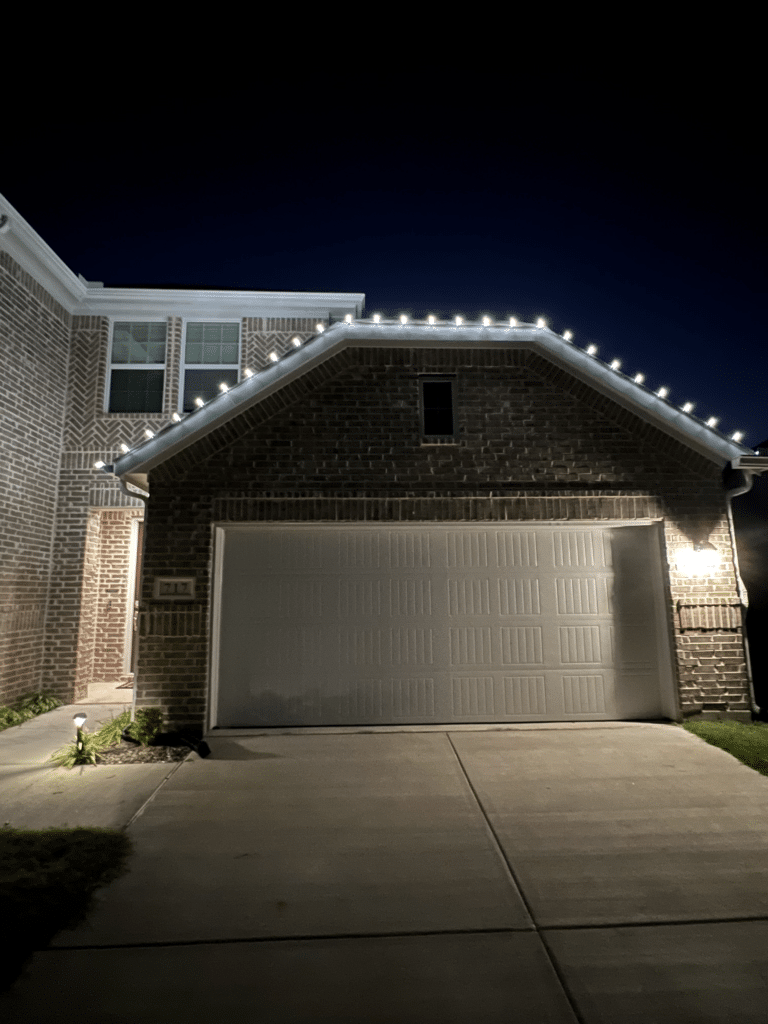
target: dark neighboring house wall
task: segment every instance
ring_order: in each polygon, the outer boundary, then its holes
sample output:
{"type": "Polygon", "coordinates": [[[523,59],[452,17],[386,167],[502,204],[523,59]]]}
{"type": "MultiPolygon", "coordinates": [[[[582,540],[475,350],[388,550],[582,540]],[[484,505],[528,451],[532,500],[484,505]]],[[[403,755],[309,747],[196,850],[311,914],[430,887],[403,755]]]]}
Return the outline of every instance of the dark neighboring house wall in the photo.
{"type": "Polygon", "coordinates": [[[316,521],[518,521],[663,519],[669,584],[668,614],[683,715],[714,708],[749,720],[750,710],[738,599],[720,468],[528,349],[360,349],[344,350],[151,471],[137,704],[163,706],[173,726],[203,724],[207,699],[213,523],[316,521]],[[421,433],[420,382],[422,373],[453,377],[455,384],[455,443],[424,438],[421,433]],[[707,538],[724,554],[721,569],[713,579],[692,579],[676,568],[677,550],[707,538]],[[153,577],[177,575],[196,577],[196,601],[183,607],[152,600],[153,577]]]}

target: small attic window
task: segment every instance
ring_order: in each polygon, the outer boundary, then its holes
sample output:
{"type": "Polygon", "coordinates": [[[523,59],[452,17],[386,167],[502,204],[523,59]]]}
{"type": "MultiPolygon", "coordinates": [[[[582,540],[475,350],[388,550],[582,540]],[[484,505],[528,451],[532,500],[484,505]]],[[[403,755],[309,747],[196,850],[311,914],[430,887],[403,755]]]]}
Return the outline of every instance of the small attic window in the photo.
{"type": "Polygon", "coordinates": [[[430,376],[420,378],[420,412],[422,436],[435,439],[450,440],[455,439],[455,378],[430,376]]]}

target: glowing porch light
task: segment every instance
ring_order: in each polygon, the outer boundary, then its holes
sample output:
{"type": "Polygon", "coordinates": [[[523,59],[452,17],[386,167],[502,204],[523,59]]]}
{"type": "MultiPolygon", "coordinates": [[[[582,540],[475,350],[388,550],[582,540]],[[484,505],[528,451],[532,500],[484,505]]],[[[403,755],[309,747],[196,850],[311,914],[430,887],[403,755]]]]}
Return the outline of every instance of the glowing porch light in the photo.
{"type": "Polygon", "coordinates": [[[273,350],[268,354],[268,358],[271,362],[275,363],[279,361],[279,358],[276,352],[273,350]]]}
{"type": "Polygon", "coordinates": [[[106,464],[101,460],[99,460],[94,463],[94,468],[99,470],[103,468],[106,464]]]}
{"type": "Polygon", "coordinates": [[[544,319],[542,318],[538,318],[536,322],[536,327],[540,329],[544,328],[546,327],[546,323],[544,319]]]}
{"type": "Polygon", "coordinates": [[[316,326],[316,331],[319,333],[323,333],[325,329],[323,324],[318,323],[316,326]]]}
{"type": "Polygon", "coordinates": [[[686,413],[691,413],[694,407],[695,403],[688,401],[682,405],[682,411],[686,413]]]}
{"type": "Polygon", "coordinates": [[[706,424],[707,426],[712,428],[716,427],[717,423],[719,422],[719,418],[714,416],[707,419],[706,424]]]}
{"type": "Polygon", "coordinates": [[[744,432],[740,431],[736,431],[732,436],[732,440],[737,442],[741,442],[744,436],[744,432]]]}
{"type": "Polygon", "coordinates": [[[296,337],[292,338],[292,343],[295,348],[297,348],[301,347],[302,341],[298,336],[294,336],[296,337]]]}
{"type": "Polygon", "coordinates": [[[199,408],[203,407],[204,403],[204,400],[199,396],[195,398],[195,405],[199,408]]]}
{"type": "Polygon", "coordinates": [[[636,384],[643,384],[645,380],[645,375],[642,373],[637,373],[633,379],[636,384]]]}
{"type": "Polygon", "coordinates": [[[455,319],[455,322],[457,326],[461,325],[463,321],[461,317],[457,316],[455,319]]]}
{"type": "Polygon", "coordinates": [[[147,428],[144,433],[146,438],[149,439],[153,438],[155,436],[154,432],[147,428]]]}
{"type": "Polygon", "coordinates": [[[594,344],[590,344],[586,350],[587,354],[592,355],[597,355],[598,347],[594,344]]]}
{"type": "Polygon", "coordinates": [[[573,335],[571,331],[570,330],[566,330],[563,334],[563,338],[567,341],[571,341],[573,337],[573,335]]]}
{"type": "Polygon", "coordinates": [[[658,389],[656,393],[658,397],[662,398],[662,399],[666,398],[669,393],[669,388],[663,386],[658,389]]]}
{"type": "Polygon", "coordinates": [[[610,364],[610,368],[615,371],[619,369],[621,365],[621,361],[618,359],[614,359],[610,364]]]}
{"type": "Polygon", "coordinates": [[[711,575],[719,568],[721,560],[720,552],[708,541],[695,542],[692,547],[683,548],[677,553],[677,569],[688,576],[699,577],[711,575]]]}
{"type": "Polygon", "coordinates": [[[130,450],[129,446],[125,443],[121,443],[119,447],[124,454],[127,454],[130,450]]]}
{"type": "Polygon", "coordinates": [[[429,315],[428,318],[428,322],[431,326],[435,323],[435,316],[433,315],[429,315]]]}
{"type": "Polygon", "coordinates": [[[408,319],[407,315],[403,314],[400,317],[400,323],[402,324],[406,324],[408,320],[408,319]]]}
{"type": "Polygon", "coordinates": [[[515,317],[510,317],[509,323],[510,327],[514,327],[517,326],[517,322],[515,317]]]}

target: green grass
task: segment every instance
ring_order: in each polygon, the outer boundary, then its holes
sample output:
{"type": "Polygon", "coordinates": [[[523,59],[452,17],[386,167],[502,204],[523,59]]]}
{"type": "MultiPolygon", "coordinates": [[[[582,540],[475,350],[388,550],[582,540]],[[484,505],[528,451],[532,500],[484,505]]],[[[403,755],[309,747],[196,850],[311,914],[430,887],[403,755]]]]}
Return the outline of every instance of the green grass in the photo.
{"type": "Polygon", "coordinates": [[[94,891],[126,872],[128,860],[133,851],[131,839],[124,831],[94,828],[26,830],[3,827],[0,831],[0,904],[7,950],[0,959],[0,991],[8,989],[22,972],[34,950],[44,948],[60,930],[82,923],[90,908],[94,891]]]}
{"type": "Polygon", "coordinates": [[[768,777],[768,723],[761,722],[743,723],[732,721],[696,721],[684,723],[682,727],[709,743],[724,750],[752,769],[768,777]]]}

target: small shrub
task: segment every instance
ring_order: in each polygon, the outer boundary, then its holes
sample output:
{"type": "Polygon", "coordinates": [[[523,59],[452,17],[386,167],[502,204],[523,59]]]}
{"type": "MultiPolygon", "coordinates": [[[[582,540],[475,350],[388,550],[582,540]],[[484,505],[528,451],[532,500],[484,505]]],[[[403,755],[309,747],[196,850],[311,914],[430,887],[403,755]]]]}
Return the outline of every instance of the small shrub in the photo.
{"type": "Polygon", "coordinates": [[[51,755],[50,760],[62,767],[72,768],[78,765],[97,763],[97,754],[108,745],[100,738],[99,733],[91,734],[84,727],[81,731],[82,749],[78,749],[77,741],[68,744],[58,750],[51,755]]]}
{"type": "Polygon", "coordinates": [[[143,745],[149,745],[156,735],[161,731],[163,715],[161,708],[141,708],[136,711],[135,720],[127,726],[125,730],[128,735],[143,745]]]}
{"type": "Polygon", "coordinates": [[[0,707],[0,730],[19,725],[28,720],[63,704],[61,700],[53,694],[42,692],[29,693],[13,705],[0,707]]]}
{"type": "Polygon", "coordinates": [[[130,721],[130,712],[126,710],[101,727],[96,734],[105,747],[110,747],[119,743],[121,739],[123,730],[126,729],[130,721]]]}

